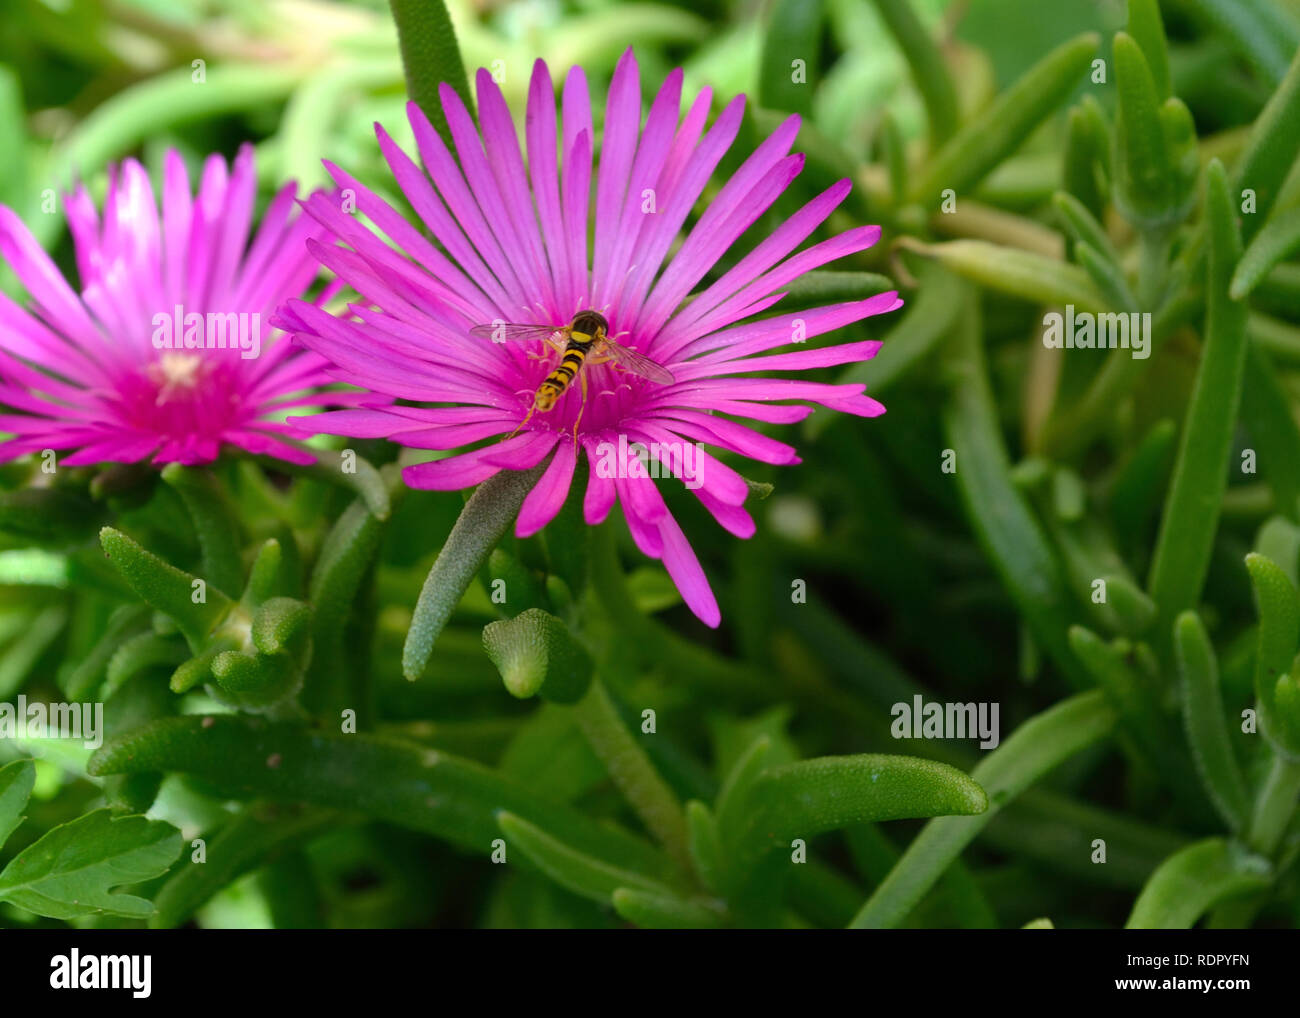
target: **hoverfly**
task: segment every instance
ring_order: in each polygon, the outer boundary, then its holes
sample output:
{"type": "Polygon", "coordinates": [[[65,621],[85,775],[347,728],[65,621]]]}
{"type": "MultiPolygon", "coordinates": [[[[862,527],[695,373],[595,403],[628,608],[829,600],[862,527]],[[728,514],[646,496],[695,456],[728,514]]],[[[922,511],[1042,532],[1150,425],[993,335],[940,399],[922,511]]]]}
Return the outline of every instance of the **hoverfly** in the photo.
{"type": "Polygon", "coordinates": [[[535,412],[545,413],[553,409],[575,378],[579,381],[583,404],[574,425],[575,438],[587,398],[587,379],[583,369],[585,365],[610,362],[631,373],[662,384],[674,383],[674,376],[660,364],[621,345],[609,335],[607,319],[595,310],[578,311],[569,325],[561,326],[504,323],[477,325],[470,329],[471,334],[496,340],[528,341],[541,339],[562,355],[560,362],[539,385],[534,394],[533,405],[515,432],[521,430],[535,412]]]}

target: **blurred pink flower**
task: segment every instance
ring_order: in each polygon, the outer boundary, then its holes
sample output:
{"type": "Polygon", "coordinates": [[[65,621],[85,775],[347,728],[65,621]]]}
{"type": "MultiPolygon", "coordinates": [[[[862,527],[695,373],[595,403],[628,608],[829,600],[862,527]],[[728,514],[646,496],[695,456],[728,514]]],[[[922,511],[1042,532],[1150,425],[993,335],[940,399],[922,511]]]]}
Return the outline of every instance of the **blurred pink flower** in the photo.
{"type": "Polygon", "coordinates": [[[133,159],[111,168],[102,218],[83,185],[64,200],[82,289],[76,293],[13,210],[0,206],[0,254],[32,297],[27,309],[0,293],[0,431],[15,436],[0,445],[0,460],[45,449],[76,450],[60,461],[69,466],[107,462],[205,463],[217,457],[223,444],[304,464],[315,458],[281,439],[302,436],[271,417],[293,407],[315,404],[352,405],[353,396],[312,392],[334,380],[322,372],[323,359],[271,332],[269,318],[278,305],[304,291],[320,270],[305,241],[325,231],[295,208],[293,184],[277,193],[249,242],[256,186],[252,146],[243,146],[230,169],[219,155],[208,157],[196,196],[179,153],[170,150],[165,159],[161,216],[146,170],[133,159]]]}
{"type": "Polygon", "coordinates": [[[744,478],[697,443],[776,465],[800,462],[794,449],[734,419],[791,424],[811,413],[810,402],[869,418],[885,410],[858,386],[742,375],[843,365],[873,357],[880,343],[863,341],[763,355],[901,306],[896,293],[747,322],[785,296],[780,289],[810,270],[873,245],[881,230],[865,225],[792,254],[846,197],[851,183],[842,180],[811,201],[689,301],[685,299],[801,172],[803,156],[787,154],[800,128],[797,116],[786,120],[725,182],[671,257],[670,249],[740,127],[744,96],[730,102],[706,132],[711,95],[704,91],[679,123],[682,71],[671,72],[643,120],[638,66],[629,48],[613,75],[607,101],[599,167],[593,174],[593,124],[586,78],[579,67],[568,73],[559,118],[548,68],[539,60],[533,69],[526,119],[527,168],[504,97],[486,70],[476,77],[481,132],[454,91],[443,85],[441,98],[456,150],[455,158],[414,103],[407,108],[424,171],[377,126],[378,141],[400,188],[438,245],[351,176],[327,162],[335,181],[397,250],[321,195],[306,203],[308,211],[348,246],[309,243],[322,261],[368,301],[346,321],[297,300],[281,310],[281,325],[333,363],[333,377],[384,396],[362,407],[291,420],[312,431],[389,440],[416,448],[458,451],[442,459],[405,469],[408,486],[444,490],[473,486],[502,470],[527,470],[554,454],[520,511],[515,532],[531,536],[554,518],[569,492],[581,448],[591,465],[583,503],[587,523],[600,524],[618,501],[640,551],[663,562],[691,610],[710,627],[719,623],[719,609],[697,557],[629,442],[698,454],[693,492],[724,529],[743,539],[754,533],[744,478]],[[607,362],[585,364],[589,392],[585,405],[576,379],[551,411],[530,413],[538,386],[560,357],[540,338],[528,345],[493,342],[469,331],[499,321],[561,327],[586,308],[602,313],[619,343],[671,371],[672,381],[646,379],[607,362]],[[588,250],[590,187],[595,175],[594,238],[588,250]]]}

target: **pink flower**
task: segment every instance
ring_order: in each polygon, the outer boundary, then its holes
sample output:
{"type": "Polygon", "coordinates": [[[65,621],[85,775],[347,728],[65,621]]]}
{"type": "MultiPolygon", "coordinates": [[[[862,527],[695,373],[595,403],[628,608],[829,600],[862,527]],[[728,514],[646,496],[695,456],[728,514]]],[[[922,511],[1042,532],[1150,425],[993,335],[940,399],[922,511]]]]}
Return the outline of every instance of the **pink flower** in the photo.
{"type": "Polygon", "coordinates": [[[569,492],[580,450],[591,464],[584,500],[586,522],[598,525],[619,501],[637,547],[663,562],[691,610],[710,627],[719,624],[719,609],[699,562],[632,444],[697,457],[688,486],[723,528],[742,539],[754,534],[744,477],[699,444],[776,465],[799,463],[795,450],[736,419],[792,424],[810,414],[812,402],[868,418],[885,410],[858,386],[751,375],[840,365],[873,357],[880,343],[863,341],[769,353],[901,306],[897,294],[754,320],[783,297],[782,287],[814,268],[873,245],[880,228],[863,226],[793,253],[849,193],[848,180],[833,185],[684,303],[737,240],[779,197],[802,168],[803,156],[787,154],[800,126],[793,116],[764,141],[717,193],[674,253],[669,250],[738,131],[745,99],[739,97],[705,130],[711,95],[705,91],[679,121],[682,71],[670,73],[642,124],[639,70],[630,49],[619,62],[609,90],[599,166],[593,175],[593,123],[585,76],[577,67],[568,74],[558,119],[549,71],[541,60],[534,67],[526,115],[526,168],[504,98],[487,71],[476,78],[481,134],[455,92],[444,85],[440,96],[457,152],[454,157],[414,103],[407,109],[426,174],[377,127],[379,143],[397,182],[439,248],[371,191],[327,162],[336,184],[355,193],[357,207],[406,257],[323,197],[312,198],[306,208],[349,246],[312,244],[320,259],[373,305],[352,307],[355,320],[342,320],[298,301],[280,312],[296,338],[334,363],[333,376],[386,397],[359,408],[292,420],[314,430],[357,437],[384,437],[407,446],[457,453],[404,470],[411,487],[460,490],[504,470],[525,470],[552,458],[522,506],[515,529],[520,537],[536,533],[555,516],[569,492]],[[551,410],[533,404],[539,385],[559,363],[560,352],[538,336],[529,343],[497,342],[470,329],[504,322],[563,327],[585,308],[600,312],[617,342],[668,370],[672,379],[644,377],[615,362],[586,363],[587,399],[576,378],[551,410]],[[592,178],[595,182],[594,224],[588,219],[592,178]]]}
{"type": "Polygon", "coordinates": [[[313,456],[281,439],[302,434],[271,418],[289,408],[316,403],[352,405],[347,395],[308,392],[333,381],[322,370],[323,360],[270,330],[269,317],[280,303],[303,292],[320,270],[305,241],[324,232],[295,208],[293,184],[278,192],[249,243],[256,184],[252,147],[244,146],[229,170],[220,155],[208,157],[196,196],[179,153],[170,151],[165,162],[161,215],[146,171],[133,159],[111,169],[102,218],[83,186],[64,200],[82,289],[76,293],[13,210],[0,206],[0,253],[32,296],[26,309],[0,293],[0,431],[15,436],[0,445],[0,460],[44,449],[77,450],[60,461],[65,465],[139,461],[201,463],[215,459],[224,444],[298,463],[313,463],[313,456]]]}

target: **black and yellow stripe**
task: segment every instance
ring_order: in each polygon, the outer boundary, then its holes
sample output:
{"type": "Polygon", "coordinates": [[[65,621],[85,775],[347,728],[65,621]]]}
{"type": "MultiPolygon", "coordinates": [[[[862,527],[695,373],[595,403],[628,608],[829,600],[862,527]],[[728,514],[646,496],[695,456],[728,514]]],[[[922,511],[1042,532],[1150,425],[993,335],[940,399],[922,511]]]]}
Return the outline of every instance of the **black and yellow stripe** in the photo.
{"type": "Polygon", "coordinates": [[[587,310],[578,313],[573,320],[563,331],[568,339],[559,364],[541,383],[535,393],[534,410],[547,413],[552,408],[579,374],[592,348],[607,336],[608,324],[605,318],[595,311],[587,310]]]}
{"type": "Polygon", "coordinates": [[[573,331],[570,337],[564,353],[559,364],[540,385],[536,397],[537,409],[544,411],[550,409],[577,376],[582,367],[595,340],[573,331]]]}

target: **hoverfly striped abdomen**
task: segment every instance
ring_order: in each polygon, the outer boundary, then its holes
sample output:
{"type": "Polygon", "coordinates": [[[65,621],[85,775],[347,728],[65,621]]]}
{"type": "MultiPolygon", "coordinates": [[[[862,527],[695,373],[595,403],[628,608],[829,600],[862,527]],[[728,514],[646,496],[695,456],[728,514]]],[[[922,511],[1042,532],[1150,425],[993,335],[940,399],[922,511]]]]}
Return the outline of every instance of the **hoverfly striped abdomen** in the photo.
{"type": "Polygon", "coordinates": [[[582,403],[573,426],[575,441],[587,397],[587,378],[583,371],[585,365],[610,362],[623,371],[661,385],[671,385],[675,381],[671,372],[651,359],[621,345],[609,333],[609,323],[603,315],[593,310],[582,310],[565,326],[497,322],[472,326],[469,331],[474,335],[489,338],[498,343],[510,340],[527,342],[540,341],[561,354],[560,362],[535,389],[533,403],[511,437],[525,425],[535,412],[551,411],[576,379],[581,383],[582,403]]]}
{"type": "Polygon", "coordinates": [[[538,411],[545,412],[552,408],[581,370],[593,346],[607,335],[608,324],[602,315],[593,311],[583,311],[577,315],[567,330],[568,338],[561,361],[540,385],[535,396],[535,406],[538,411]]]}

